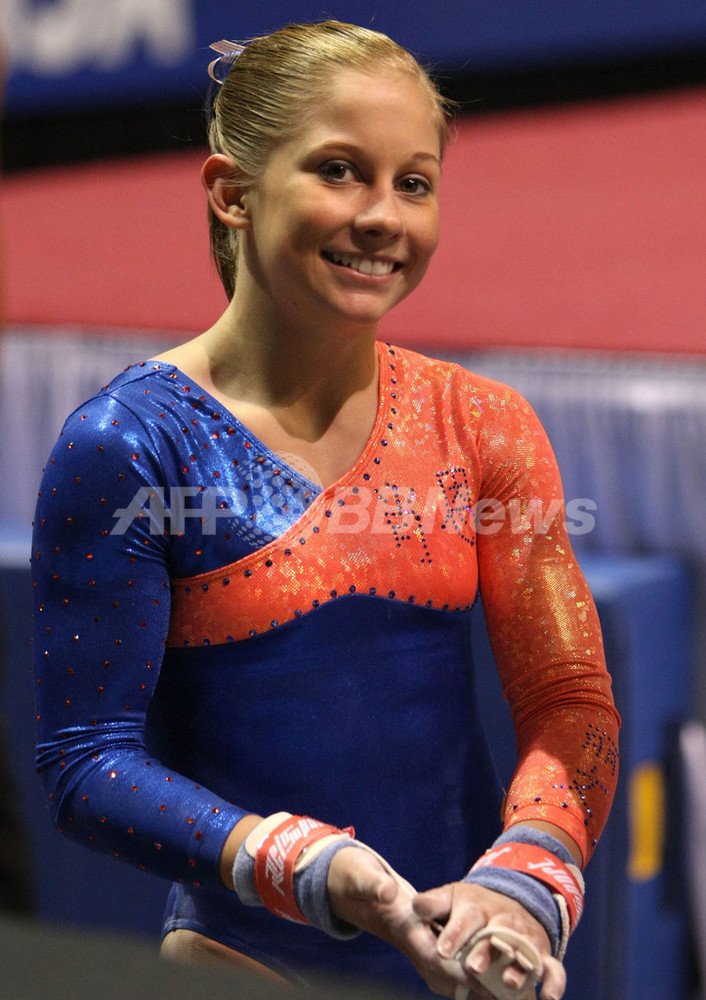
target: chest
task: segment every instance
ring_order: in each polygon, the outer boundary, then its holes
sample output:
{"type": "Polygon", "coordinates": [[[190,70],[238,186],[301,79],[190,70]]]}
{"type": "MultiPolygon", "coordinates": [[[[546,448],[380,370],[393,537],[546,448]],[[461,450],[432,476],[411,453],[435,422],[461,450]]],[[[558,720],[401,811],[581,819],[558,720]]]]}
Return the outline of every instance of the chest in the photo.
{"type": "Polygon", "coordinates": [[[447,611],[465,611],[472,604],[478,586],[473,509],[479,489],[476,463],[457,438],[411,422],[412,431],[389,422],[377,427],[358,460],[332,485],[323,490],[295,475],[293,469],[277,462],[282,458],[246,437],[230,446],[242,449],[242,458],[212,491],[200,494],[199,503],[208,502],[208,516],[194,521],[174,543],[171,645],[235,641],[276,628],[344,596],[367,595],[447,611]],[[202,572],[194,573],[193,553],[198,542],[202,572]]]}

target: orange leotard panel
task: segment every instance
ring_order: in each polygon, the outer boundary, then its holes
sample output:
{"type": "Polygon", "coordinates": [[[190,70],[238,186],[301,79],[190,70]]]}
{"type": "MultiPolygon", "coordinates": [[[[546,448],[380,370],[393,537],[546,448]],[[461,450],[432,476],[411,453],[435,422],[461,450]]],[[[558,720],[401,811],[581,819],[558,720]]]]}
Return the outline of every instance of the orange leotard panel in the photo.
{"type": "Polygon", "coordinates": [[[476,451],[447,433],[444,437],[445,450],[438,448],[444,423],[451,432],[463,425],[453,387],[439,382],[435,399],[420,372],[398,351],[380,377],[380,406],[375,426],[361,457],[349,473],[315,499],[304,515],[286,532],[268,544],[230,565],[191,578],[175,580],[169,640],[171,646],[237,641],[277,627],[336,598],[355,592],[447,610],[468,610],[477,592],[477,566],[473,505],[479,474],[476,451]],[[399,405],[400,394],[418,400],[410,408],[399,405]]]}

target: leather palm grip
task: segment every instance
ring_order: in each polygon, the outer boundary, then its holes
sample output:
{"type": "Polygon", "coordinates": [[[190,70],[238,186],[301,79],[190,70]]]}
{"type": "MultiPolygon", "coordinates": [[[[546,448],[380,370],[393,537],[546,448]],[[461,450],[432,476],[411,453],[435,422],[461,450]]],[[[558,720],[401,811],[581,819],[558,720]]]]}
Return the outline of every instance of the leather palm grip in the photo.
{"type": "MultiPolygon", "coordinates": [[[[528,1000],[535,997],[535,986],[541,980],[543,970],[541,956],[529,938],[507,927],[501,926],[487,926],[476,932],[457,957],[462,966],[466,968],[466,959],[478,943],[488,938],[493,949],[493,958],[488,968],[482,973],[473,973],[474,977],[493,1000],[528,1000]],[[525,975],[523,986],[519,989],[507,985],[503,980],[503,974],[508,965],[517,965],[525,975]]],[[[468,1000],[471,990],[460,985],[455,991],[455,1000],[468,1000]]]]}

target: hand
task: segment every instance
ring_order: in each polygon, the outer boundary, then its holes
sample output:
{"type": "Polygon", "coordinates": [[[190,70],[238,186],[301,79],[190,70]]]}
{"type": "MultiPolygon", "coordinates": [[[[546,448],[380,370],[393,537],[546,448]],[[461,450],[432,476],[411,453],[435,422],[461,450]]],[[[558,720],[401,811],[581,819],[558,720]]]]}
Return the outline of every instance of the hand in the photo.
{"type": "Polygon", "coordinates": [[[432,990],[442,996],[453,998],[458,987],[468,983],[469,977],[455,958],[447,959],[438,951],[436,933],[425,919],[416,914],[413,906],[414,890],[384,867],[383,863],[372,853],[357,847],[340,849],[334,857],[329,868],[327,887],[331,909],[337,917],[390,943],[408,957],[420,975],[432,990]]]}
{"type": "MultiPolygon", "coordinates": [[[[519,903],[500,893],[470,883],[452,883],[417,895],[412,904],[415,915],[438,928],[437,951],[445,959],[457,956],[475,933],[485,927],[506,927],[526,937],[539,953],[541,958],[542,1000],[558,1000],[563,996],[566,985],[565,972],[560,962],[551,956],[549,940],[543,927],[519,903]]],[[[491,937],[485,937],[464,958],[463,969],[467,974],[468,997],[484,1000],[490,995],[474,976],[487,971],[491,963],[500,957],[498,950],[492,946],[491,937]]],[[[527,973],[520,963],[510,963],[502,972],[502,982],[512,990],[516,990],[518,1000],[524,996],[527,973]]]]}

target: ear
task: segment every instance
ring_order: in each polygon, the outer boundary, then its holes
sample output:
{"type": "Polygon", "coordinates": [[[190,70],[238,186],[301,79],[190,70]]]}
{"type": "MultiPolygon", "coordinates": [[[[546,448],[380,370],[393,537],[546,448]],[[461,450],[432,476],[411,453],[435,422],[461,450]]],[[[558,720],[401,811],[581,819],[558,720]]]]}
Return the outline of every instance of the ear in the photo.
{"type": "Polygon", "coordinates": [[[207,192],[210,206],[216,216],[226,225],[232,228],[242,229],[249,227],[249,219],[243,198],[246,187],[243,174],[232,159],[222,154],[212,154],[204,163],[201,173],[202,181],[207,192]]]}

